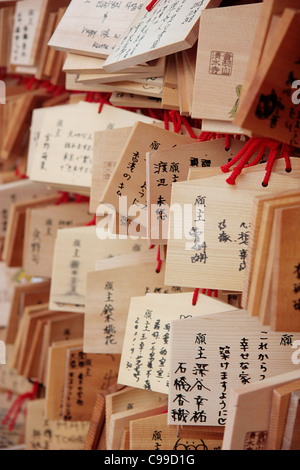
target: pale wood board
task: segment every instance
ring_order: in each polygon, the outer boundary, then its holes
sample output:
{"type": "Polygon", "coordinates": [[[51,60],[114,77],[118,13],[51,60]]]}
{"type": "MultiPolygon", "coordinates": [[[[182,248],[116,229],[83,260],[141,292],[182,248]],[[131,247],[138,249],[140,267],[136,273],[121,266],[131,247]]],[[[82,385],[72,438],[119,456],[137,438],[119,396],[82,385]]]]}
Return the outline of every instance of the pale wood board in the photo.
{"type": "Polygon", "coordinates": [[[201,118],[220,121],[232,121],[238,105],[238,101],[246,72],[247,63],[249,58],[254,37],[261,10],[261,4],[241,5],[204,11],[201,16],[198,45],[192,113],[192,118],[201,118]]]}
{"type": "Polygon", "coordinates": [[[87,278],[87,287],[84,338],[84,351],[90,353],[114,354],[122,352],[123,342],[128,312],[131,298],[141,296],[147,293],[168,293],[187,290],[170,286],[164,284],[165,273],[164,262],[159,273],[156,272],[156,250],[149,250],[149,252],[131,254],[100,261],[97,265],[97,271],[88,273],[87,278]],[[126,258],[124,264],[122,258],[126,258]]]}
{"type": "Polygon", "coordinates": [[[226,184],[227,175],[222,175],[196,181],[181,182],[176,184],[172,187],[171,204],[177,204],[182,213],[183,204],[189,204],[195,214],[194,204],[198,201],[196,209],[203,211],[199,225],[195,225],[190,218],[183,226],[180,215],[171,220],[166,267],[166,282],[177,285],[195,287],[218,289],[242,291],[244,283],[247,251],[249,239],[249,227],[254,197],[259,194],[276,192],[285,189],[288,185],[295,188],[299,187],[299,180],[276,174],[272,174],[268,186],[264,188],[261,184],[264,172],[249,172],[245,171],[237,179],[234,186],[226,184]],[[199,231],[204,232],[202,240],[199,235],[199,231]],[[239,203],[238,207],[236,201],[238,197],[239,203]],[[205,207],[200,203],[205,201],[205,207]],[[209,250],[210,245],[213,249],[209,250]]]}
{"type": "Polygon", "coordinates": [[[187,318],[234,310],[233,306],[215,298],[200,294],[195,307],[192,303],[192,293],[164,294],[148,294],[143,297],[132,297],[128,314],[119,374],[118,383],[139,388],[146,388],[155,392],[168,393],[169,387],[169,378],[171,355],[170,345],[171,331],[171,321],[181,319],[181,330],[185,330],[184,323],[187,318]],[[142,343],[142,350],[138,349],[142,343]],[[148,333],[144,333],[145,328],[148,333]]]}
{"type": "Polygon", "coordinates": [[[47,206],[43,208],[27,209],[23,254],[23,265],[25,270],[28,275],[47,278],[50,278],[52,274],[52,268],[54,248],[57,231],[60,229],[76,226],[82,226],[90,222],[91,216],[88,211],[88,203],[70,203],[66,204],[47,206]]]}
{"type": "Polygon", "coordinates": [[[146,166],[145,159],[147,151],[166,148],[170,148],[181,143],[191,143],[191,138],[173,133],[167,130],[158,128],[157,126],[139,122],[135,124],[129,136],[125,147],[106,187],[102,198],[102,202],[119,209],[118,212],[130,218],[135,217],[137,210],[141,213],[138,219],[142,226],[147,226],[146,195],[146,166]],[[127,202],[124,198],[120,199],[121,196],[127,196],[127,202]],[[134,211],[134,214],[129,213],[134,211]]]}
{"type": "Polygon", "coordinates": [[[295,392],[292,392],[291,395],[287,418],[284,433],[282,446],[282,450],[298,450],[299,448],[299,391],[295,392]]]}
{"type": "Polygon", "coordinates": [[[219,450],[222,446],[222,440],[223,434],[219,427],[215,432],[207,431],[203,426],[196,431],[191,430],[183,438],[179,437],[177,430],[177,426],[171,426],[167,424],[167,413],[154,416],[130,421],[130,450],[138,450],[161,451],[166,450],[181,451],[188,450],[191,452],[195,450],[219,450]]]}
{"type": "Polygon", "coordinates": [[[120,360],[120,355],[100,354],[89,354],[83,353],[83,348],[69,348],[66,352],[66,363],[64,389],[63,404],[62,412],[65,420],[70,421],[90,421],[98,392],[107,389],[112,385],[116,383],[120,360]]]}
{"type": "Polygon", "coordinates": [[[73,422],[70,423],[62,420],[46,420],[44,411],[45,403],[45,399],[38,399],[29,403],[27,407],[26,432],[26,450],[70,450],[83,450],[84,444],[89,427],[89,421],[73,422]]]}
{"type": "Polygon", "coordinates": [[[292,95],[298,91],[293,90],[292,85],[299,75],[300,69],[299,59],[298,36],[300,21],[300,14],[298,10],[286,9],[281,18],[275,33],[273,33],[268,50],[266,50],[252,82],[248,89],[247,96],[243,101],[244,112],[245,116],[242,121],[238,119],[238,124],[244,128],[249,130],[254,134],[278,140],[285,143],[298,147],[299,145],[299,134],[297,126],[297,119],[294,119],[295,106],[292,95]],[[272,104],[267,105],[267,101],[272,104]]]}
{"type": "MultiPolygon", "coordinates": [[[[270,377],[274,377],[286,372],[299,373],[299,366],[291,361],[292,343],[286,341],[285,332],[275,332],[266,327],[262,327],[258,319],[249,315],[246,310],[238,310],[231,312],[225,312],[185,320],[184,329],[181,322],[177,320],[172,322],[169,405],[168,414],[168,424],[225,426],[226,433],[227,420],[230,416],[229,398],[231,390],[242,387],[246,390],[257,382],[266,383],[270,377]]],[[[300,333],[293,332],[292,341],[297,340],[300,333]]],[[[254,431],[262,429],[258,426],[254,431]]]]}
{"type": "Polygon", "coordinates": [[[151,151],[146,153],[146,169],[148,220],[148,235],[151,243],[160,243],[167,244],[171,201],[171,189],[174,183],[187,180],[189,170],[199,167],[206,169],[209,167],[220,167],[241,150],[244,143],[236,139],[232,139],[230,150],[225,149],[225,139],[218,139],[206,142],[197,142],[189,144],[179,145],[171,149],[159,150],[155,152],[151,151]]]}
{"type": "Polygon", "coordinates": [[[283,438],[287,417],[290,401],[291,393],[299,390],[300,384],[300,380],[295,380],[295,381],[277,388],[273,389],[271,410],[269,427],[268,431],[267,450],[281,450],[282,446],[283,438]]]}
{"type": "Polygon", "coordinates": [[[93,161],[92,168],[92,177],[90,197],[90,212],[95,213],[99,204],[102,199],[102,194],[112,174],[114,166],[115,166],[122,152],[123,148],[126,143],[132,129],[130,126],[117,129],[113,129],[97,132],[94,135],[93,161]]]}
{"type": "Polygon", "coordinates": [[[144,8],[138,13],[113,50],[105,61],[104,68],[111,72],[121,70],[125,67],[154,59],[175,53],[193,46],[197,39],[199,23],[199,19],[202,11],[206,8],[219,7],[220,1],[216,0],[204,0],[203,2],[195,4],[194,0],[179,1],[176,9],[166,0],[162,0],[149,11],[144,8]]]}
{"type": "Polygon", "coordinates": [[[250,448],[264,450],[266,447],[266,442],[269,425],[271,407],[273,390],[282,385],[290,383],[300,378],[300,373],[299,368],[291,372],[287,372],[267,379],[263,382],[250,384],[246,387],[241,387],[233,389],[230,394],[228,406],[228,419],[225,429],[222,450],[245,450],[250,443],[250,448]],[[250,442],[251,434],[254,439],[254,444],[250,442]],[[261,443],[259,443],[260,434],[262,437],[261,443]]]}
{"type": "Polygon", "coordinates": [[[50,296],[50,308],[54,310],[84,312],[86,297],[86,277],[87,273],[94,270],[95,259],[101,259],[141,250],[148,250],[148,245],[145,240],[135,240],[130,238],[124,239],[118,239],[107,234],[101,240],[95,226],[90,227],[79,227],[59,230],[57,234],[54,253],[52,277],[50,296]]]}
{"type": "Polygon", "coordinates": [[[94,57],[105,58],[111,52],[118,41],[121,35],[126,29],[137,13],[143,7],[144,1],[139,1],[131,8],[126,2],[121,2],[109,4],[103,3],[93,0],[86,4],[85,0],[72,0],[62,20],[49,42],[49,46],[56,49],[94,57]]]}

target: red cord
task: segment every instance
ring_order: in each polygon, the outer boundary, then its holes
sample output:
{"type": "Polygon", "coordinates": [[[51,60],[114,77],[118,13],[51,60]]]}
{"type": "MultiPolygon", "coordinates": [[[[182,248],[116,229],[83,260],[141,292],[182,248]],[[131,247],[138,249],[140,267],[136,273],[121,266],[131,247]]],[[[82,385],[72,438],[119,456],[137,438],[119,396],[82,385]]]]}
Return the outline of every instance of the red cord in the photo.
{"type": "Polygon", "coordinates": [[[167,110],[165,110],[164,113],[164,128],[167,130],[169,130],[169,115],[167,110]]]}
{"type": "Polygon", "coordinates": [[[56,201],[55,205],[59,205],[64,204],[69,202],[69,193],[67,192],[61,192],[61,194],[60,198],[56,201]]]}
{"type": "Polygon", "coordinates": [[[182,117],[181,116],[182,122],[186,128],[191,138],[197,139],[197,137],[194,132],[187,119],[185,119],[187,118],[183,116],[182,117]]]}
{"type": "Polygon", "coordinates": [[[90,201],[90,198],[87,196],[86,196],[75,194],[74,204],[75,203],[85,203],[90,201]]]}
{"type": "Polygon", "coordinates": [[[169,111],[169,115],[173,123],[175,133],[179,133],[179,132],[181,128],[182,122],[181,117],[178,111],[172,110],[173,111],[169,111]]]}
{"type": "MultiPolygon", "coordinates": [[[[274,163],[281,143],[271,139],[262,137],[260,138],[250,138],[243,147],[231,161],[221,167],[221,169],[224,173],[229,172],[230,168],[236,163],[239,162],[235,168],[234,166],[232,173],[226,181],[229,184],[234,186],[237,176],[241,173],[244,168],[258,164],[266,149],[269,148],[270,152],[266,168],[266,173],[262,185],[267,186],[274,163]],[[252,163],[246,165],[250,159],[259,149],[259,153],[252,163]]],[[[291,151],[291,147],[282,149],[281,154],[285,159],[287,168],[289,168],[289,154],[291,151]]]]}
{"type": "Polygon", "coordinates": [[[192,305],[195,306],[197,302],[199,293],[199,288],[196,288],[194,291],[192,301],[192,305]]]}
{"type": "Polygon", "coordinates": [[[157,265],[156,272],[159,273],[160,273],[162,262],[160,252],[160,245],[158,245],[157,256],[157,265]]]}
{"type": "Polygon", "coordinates": [[[85,225],[87,226],[91,226],[96,225],[96,214],[95,214],[92,220],[85,225]]]}
{"type": "Polygon", "coordinates": [[[13,430],[15,426],[21,409],[24,403],[27,399],[33,400],[36,398],[38,391],[38,386],[39,386],[38,382],[34,382],[32,390],[31,392],[27,392],[18,396],[14,401],[11,406],[6,415],[2,421],[2,425],[7,425],[10,419],[10,423],[8,427],[8,428],[11,432],[13,430]]]}
{"type": "Polygon", "coordinates": [[[153,0],[146,6],[146,10],[150,12],[155,4],[156,4],[158,0],[153,0]]]}

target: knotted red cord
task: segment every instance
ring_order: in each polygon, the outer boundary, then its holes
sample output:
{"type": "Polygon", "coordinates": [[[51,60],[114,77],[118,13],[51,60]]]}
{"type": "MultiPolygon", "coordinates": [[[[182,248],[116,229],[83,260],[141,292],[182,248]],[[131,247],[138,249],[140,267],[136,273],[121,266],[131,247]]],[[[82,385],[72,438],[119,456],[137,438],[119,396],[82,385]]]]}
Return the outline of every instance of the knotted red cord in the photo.
{"type": "MultiPolygon", "coordinates": [[[[226,181],[229,185],[234,185],[237,177],[241,173],[244,168],[258,164],[267,148],[271,150],[270,151],[266,167],[266,173],[263,182],[262,181],[263,186],[267,186],[278,151],[282,144],[279,142],[268,138],[260,137],[258,138],[252,138],[248,140],[244,146],[231,161],[221,167],[221,170],[225,173],[229,172],[232,166],[239,162],[233,169],[232,173],[226,181]],[[246,165],[250,159],[258,150],[259,152],[256,158],[250,164],[246,165]]],[[[287,171],[291,171],[291,166],[289,157],[293,151],[293,147],[283,144],[281,151],[280,157],[285,158],[287,171]]]]}
{"type": "Polygon", "coordinates": [[[33,400],[36,398],[38,390],[38,386],[40,385],[36,381],[33,385],[32,391],[19,395],[14,401],[11,406],[6,415],[2,421],[2,425],[6,426],[10,420],[10,423],[8,428],[11,432],[13,430],[16,424],[18,417],[18,416],[23,405],[27,399],[33,400]]]}

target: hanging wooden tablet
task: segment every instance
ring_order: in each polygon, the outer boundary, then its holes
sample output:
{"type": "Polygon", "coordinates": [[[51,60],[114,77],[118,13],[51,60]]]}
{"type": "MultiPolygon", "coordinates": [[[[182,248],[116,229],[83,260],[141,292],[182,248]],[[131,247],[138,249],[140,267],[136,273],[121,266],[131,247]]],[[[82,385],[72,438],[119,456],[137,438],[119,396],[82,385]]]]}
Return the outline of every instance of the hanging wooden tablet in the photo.
{"type": "Polygon", "coordinates": [[[107,56],[113,49],[121,35],[127,28],[132,20],[143,6],[143,2],[139,1],[134,4],[120,2],[115,4],[100,3],[95,0],[87,4],[82,0],[72,0],[63,18],[49,42],[50,46],[56,49],[91,56],[103,58],[107,56]]]}
{"type": "Polygon", "coordinates": [[[136,123],[129,137],[125,148],[116,166],[104,192],[102,202],[114,207],[120,213],[130,219],[135,218],[138,212],[141,215],[137,218],[142,226],[147,226],[146,195],[146,167],[145,160],[147,151],[167,148],[171,148],[181,143],[190,143],[192,138],[179,135],[164,129],[157,128],[157,126],[143,123],[136,123]],[[123,203],[121,208],[119,203],[123,203]]]}
{"type": "Polygon", "coordinates": [[[98,112],[100,104],[81,102],[73,105],[61,107],[56,110],[54,106],[46,114],[44,118],[29,179],[51,184],[52,187],[63,187],[63,190],[73,189],[73,191],[88,195],[90,190],[94,139],[94,132],[107,129],[127,126],[141,120],[152,123],[153,119],[128,111],[119,109],[104,105],[100,115],[98,112]]]}
{"type": "Polygon", "coordinates": [[[292,350],[292,341],[297,340],[300,334],[294,331],[292,335],[284,332],[275,332],[266,327],[262,327],[258,319],[249,315],[246,310],[237,310],[233,312],[225,312],[186,320],[183,329],[181,321],[173,321],[171,325],[172,334],[171,341],[170,381],[168,423],[172,424],[225,426],[230,413],[228,402],[230,391],[240,386],[248,387],[254,382],[265,382],[269,377],[279,376],[281,373],[300,370],[291,360],[292,350]]]}
{"type": "MultiPolygon", "coordinates": [[[[192,293],[187,293],[167,294],[169,295],[148,294],[144,297],[133,297],[130,303],[123,346],[118,382],[128,386],[136,387],[163,393],[168,393],[169,382],[170,340],[171,332],[170,328],[172,320],[179,319],[183,321],[187,318],[223,311],[230,311],[235,308],[215,298],[200,294],[196,305],[192,305],[192,293]]],[[[184,322],[180,327],[184,330],[184,322]]]]}
{"type": "Polygon", "coordinates": [[[130,93],[118,92],[113,91],[110,98],[110,103],[114,106],[119,107],[142,108],[147,108],[151,107],[151,109],[161,109],[162,105],[162,99],[148,96],[144,96],[130,93]]]}
{"type": "Polygon", "coordinates": [[[268,431],[267,450],[281,450],[285,426],[291,397],[291,393],[299,390],[300,384],[300,380],[296,380],[288,384],[283,385],[273,390],[272,399],[270,418],[270,422],[268,431]]]}
{"type": "Polygon", "coordinates": [[[224,121],[232,121],[237,109],[247,65],[261,10],[261,4],[241,5],[204,11],[201,16],[198,45],[195,81],[192,113],[192,117],[224,121]]]}
{"type": "Polygon", "coordinates": [[[62,411],[63,407],[63,402],[65,383],[65,375],[67,363],[66,362],[66,352],[68,348],[76,347],[82,347],[82,339],[80,340],[74,340],[62,341],[52,344],[49,350],[47,373],[47,380],[45,390],[45,398],[46,402],[45,407],[45,417],[50,420],[57,419],[63,419],[63,415],[62,411]]]}
{"type": "Polygon", "coordinates": [[[0,262],[0,323],[0,328],[6,327],[7,325],[10,310],[11,300],[13,293],[14,287],[17,283],[16,278],[21,268],[8,268],[4,262],[0,262]]]}
{"type": "Polygon", "coordinates": [[[270,308],[271,328],[277,331],[300,331],[300,323],[298,313],[300,309],[300,301],[299,297],[300,285],[300,245],[298,236],[300,225],[300,204],[293,207],[278,209],[279,212],[277,230],[277,239],[275,243],[274,260],[270,294],[271,294],[270,308]],[[294,243],[287,243],[290,236],[294,243]]]}
{"type": "Polygon", "coordinates": [[[250,384],[245,387],[241,387],[231,390],[229,398],[228,409],[228,419],[225,428],[222,450],[265,450],[267,441],[273,390],[278,387],[292,382],[300,378],[300,374],[299,369],[291,372],[287,372],[269,378],[264,381],[250,384]]]}
{"type": "Polygon", "coordinates": [[[112,174],[114,168],[120,156],[132,129],[130,126],[117,129],[110,129],[105,131],[95,132],[94,137],[93,163],[92,170],[92,179],[90,197],[90,212],[95,213],[102,199],[103,192],[112,174]]]}
{"type": "Polygon", "coordinates": [[[87,286],[84,339],[84,351],[92,353],[121,353],[127,318],[131,297],[141,296],[150,293],[161,293],[182,292],[181,288],[164,286],[165,271],[163,262],[159,272],[157,273],[156,250],[149,250],[149,252],[137,253],[112,258],[108,260],[103,260],[97,263],[97,271],[87,274],[87,286]]]}
{"type": "Polygon", "coordinates": [[[122,435],[122,428],[128,426],[131,420],[154,415],[166,411],[166,395],[144,390],[132,389],[127,387],[119,392],[117,392],[106,396],[106,444],[107,450],[114,450],[119,448],[122,435]]]}
{"type": "Polygon", "coordinates": [[[34,282],[15,286],[11,306],[8,325],[7,324],[6,337],[6,344],[14,344],[18,329],[20,317],[22,314],[24,307],[31,305],[35,305],[48,302],[49,298],[50,282],[48,281],[40,281],[38,282],[34,282]]]}
{"type": "Polygon", "coordinates": [[[167,415],[166,413],[154,416],[130,421],[130,450],[138,450],[161,451],[165,450],[176,451],[181,451],[188,450],[191,452],[195,450],[219,450],[222,446],[222,439],[223,435],[219,427],[214,433],[209,427],[207,431],[202,427],[196,431],[189,431],[185,438],[179,438],[177,430],[177,426],[171,426],[167,424],[167,415]]]}
{"type": "Polygon", "coordinates": [[[57,234],[54,253],[50,298],[50,308],[54,310],[67,311],[84,312],[86,303],[86,279],[87,273],[94,270],[95,261],[101,259],[138,251],[143,251],[148,250],[148,243],[144,240],[138,240],[129,238],[125,239],[116,239],[116,236],[104,235],[103,239],[98,238],[95,226],[90,227],[79,227],[59,230],[57,234]]]}
{"type": "Polygon", "coordinates": [[[244,79],[242,91],[240,99],[240,104],[235,119],[236,124],[244,119],[247,112],[247,105],[244,106],[244,98],[249,96],[248,93],[249,88],[255,76],[265,51],[265,47],[268,41],[271,40],[272,34],[270,34],[272,23],[274,19],[280,19],[286,7],[287,8],[298,8],[299,4],[297,0],[269,0],[262,2],[260,15],[248,63],[246,74],[244,79]]]}
{"type": "Polygon", "coordinates": [[[227,175],[222,175],[196,181],[181,182],[176,184],[172,187],[171,204],[177,204],[178,213],[171,219],[168,246],[166,269],[166,282],[176,285],[197,287],[197,284],[204,288],[241,291],[243,290],[250,227],[253,197],[261,193],[271,193],[285,189],[288,183],[290,188],[299,188],[299,180],[276,174],[272,174],[267,188],[261,185],[264,172],[245,172],[238,179],[234,186],[226,184],[227,175]],[[182,222],[184,204],[189,204],[189,222],[182,222]]]}
{"type": "Polygon", "coordinates": [[[67,349],[66,363],[65,386],[63,405],[63,415],[65,420],[70,421],[89,421],[92,415],[95,400],[98,392],[106,389],[117,382],[117,375],[119,367],[120,355],[92,354],[87,354],[83,353],[82,348],[67,349]]]}
{"type": "Polygon", "coordinates": [[[44,184],[36,183],[30,181],[25,179],[23,179],[12,183],[8,183],[0,186],[0,192],[1,196],[0,201],[0,236],[3,237],[6,233],[9,214],[10,209],[12,204],[21,201],[25,199],[34,199],[43,196],[53,194],[44,184]]]}
{"type": "Polygon", "coordinates": [[[4,245],[3,258],[7,266],[12,267],[23,266],[23,252],[25,231],[26,213],[27,208],[34,207],[42,207],[57,202],[59,195],[55,192],[51,195],[14,203],[11,207],[8,220],[7,231],[4,245]]]}
{"type": "Polygon", "coordinates": [[[295,450],[299,449],[299,406],[300,392],[296,391],[291,393],[291,397],[290,399],[287,417],[285,427],[282,446],[281,450],[295,450]]]}
{"type": "Polygon", "coordinates": [[[30,316],[38,312],[43,312],[48,311],[48,303],[31,306],[26,306],[23,310],[14,344],[14,351],[13,355],[10,360],[10,366],[16,370],[21,373],[23,365],[22,366],[24,359],[26,362],[26,345],[29,334],[28,333],[30,320],[30,316]]]}
{"type": "Polygon", "coordinates": [[[64,228],[76,226],[82,226],[86,224],[90,221],[91,217],[88,211],[88,203],[68,203],[70,204],[50,205],[43,208],[27,209],[26,214],[26,219],[24,243],[23,254],[23,265],[26,272],[29,275],[47,278],[50,278],[52,274],[52,268],[54,248],[56,236],[58,230],[64,228]]]}
{"type": "Polygon", "coordinates": [[[107,389],[97,394],[97,396],[93,410],[92,419],[91,417],[90,423],[89,430],[86,437],[84,448],[84,450],[100,450],[99,446],[101,439],[105,433],[105,398],[107,394],[113,393],[123,388],[124,387],[117,384],[114,384],[107,389]]]}
{"type": "Polygon", "coordinates": [[[197,40],[199,20],[202,11],[206,8],[210,8],[219,7],[220,1],[216,0],[206,0],[200,3],[196,3],[191,0],[186,1],[180,0],[176,6],[171,4],[166,0],[162,0],[155,4],[151,11],[146,10],[145,3],[138,14],[137,14],[128,28],[123,34],[106,60],[104,68],[110,71],[116,71],[128,66],[137,64],[181,51],[192,47],[197,40]]]}
{"type": "Polygon", "coordinates": [[[230,149],[226,149],[225,139],[219,139],[210,141],[179,145],[175,148],[155,151],[150,151],[146,153],[146,160],[148,223],[148,236],[151,243],[159,243],[167,244],[169,223],[171,206],[171,190],[173,183],[187,180],[189,169],[202,168],[218,167],[218,173],[221,173],[220,167],[236,154],[243,147],[244,143],[236,139],[232,139],[230,149]]]}
{"type": "Polygon", "coordinates": [[[34,48],[35,48],[41,33],[39,26],[42,22],[46,7],[48,2],[42,2],[38,0],[23,0],[23,3],[18,2],[16,6],[12,46],[10,62],[12,64],[34,66],[35,64],[35,58],[34,48]]]}
{"type": "Polygon", "coordinates": [[[300,14],[298,10],[286,9],[281,18],[279,23],[266,51],[255,76],[248,90],[248,98],[243,100],[244,112],[245,116],[242,121],[238,120],[241,126],[258,135],[268,137],[298,147],[299,143],[299,135],[297,124],[296,106],[298,102],[298,93],[297,81],[300,71],[298,40],[298,35],[300,20],[300,14]]]}
{"type": "Polygon", "coordinates": [[[262,286],[264,282],[265,270],[267,265],[268,255],[268,248],[270,241],[270,236],[272,228],[274,213],[276,209],[299,202],[299,191],[290,190],[271,195],[264,195],[255,197],[254,200],[251,224],[249,255],[249,265],[247,264],[242,300],[243,307],[247,309],[252,315],[259,315],[260,309],[260,304],[262,296],[262,286]]]}
{"type": "Polygon", "coordinates": [[[83,450],[84,444],[90,423],[88,421],[74,422],[70,423],[62,420],[46,420],[44,411],[45,403],[45,399],[38,399],[29,403],[27,408],[26,433],[26,450],[56,450],[54,451],[63,450],[83,450]]]}
{"type": "MultiPolygon", "coordinates": [[[[67,53],[66,58],[63,69],[66,73],[75,73],[80,74],[81,72],[86,73],[96,73],[100,72],[102,73],[106,72],[103,67],[105,60],[98,57],[85,56],[79,54],[67,53]]],[[[123,69],[122,68],[122,73],[132,72],[139,73],[139,72],[144,73],[147,69],[149,76],[163,76],[164,74],[166,59],[165,57],[161,57],[161,58],[141,64],[123,69]]]]}

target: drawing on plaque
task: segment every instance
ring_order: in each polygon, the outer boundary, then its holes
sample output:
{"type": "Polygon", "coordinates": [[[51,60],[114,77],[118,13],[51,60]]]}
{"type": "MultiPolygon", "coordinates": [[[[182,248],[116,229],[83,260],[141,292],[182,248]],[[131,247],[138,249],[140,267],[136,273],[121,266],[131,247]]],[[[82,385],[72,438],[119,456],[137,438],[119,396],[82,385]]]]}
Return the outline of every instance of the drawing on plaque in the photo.
{"type": "Polygon", "coordinates": [[[232,75],[233,65],[233,60],[234,54],[230,52],[218,51],[211,51],[210,57],[209,70],[209,74],[215,75],[230,76],[232,75]]]}
{"type": "Polygon", "coordinates": [[[274,112],[277,117],[279,113],[279,110],[283,110],[285,108],[284,107],[278,97],[274,89],[272,89],[271,93],[266,95],[265,94],[261,94],[259,100],[259,102],[257,106],[255,114],[257,118],[262,119],[267,119],[271,117],[274,112]]]}
{"type": "Polygon", "coordinates": [[[268,432],[266,431],[257,431],[253,432],[248,432],[246,435],[245,439],[244,450],[265,450],[268,432]]]}
{"type": "Polygon", "coordinates": [[[194,441],[195,440],[191,441],[185,439],[179,438],[176,442],[173,449],[174,450],[185,451],[183,450],[189,451],[204,450],[208,450],[208,448],[204,441],[201,438],[198,443],[194,441]]]}
{"type": "Polygon", "coordinates": [[[229,114],[230,119],[231,118],[234,118],[237,112],[239,104],[242,89],[242,85],[238,85],[236,88],[236,90],[237,98],[233,107],[229,114]]]}

